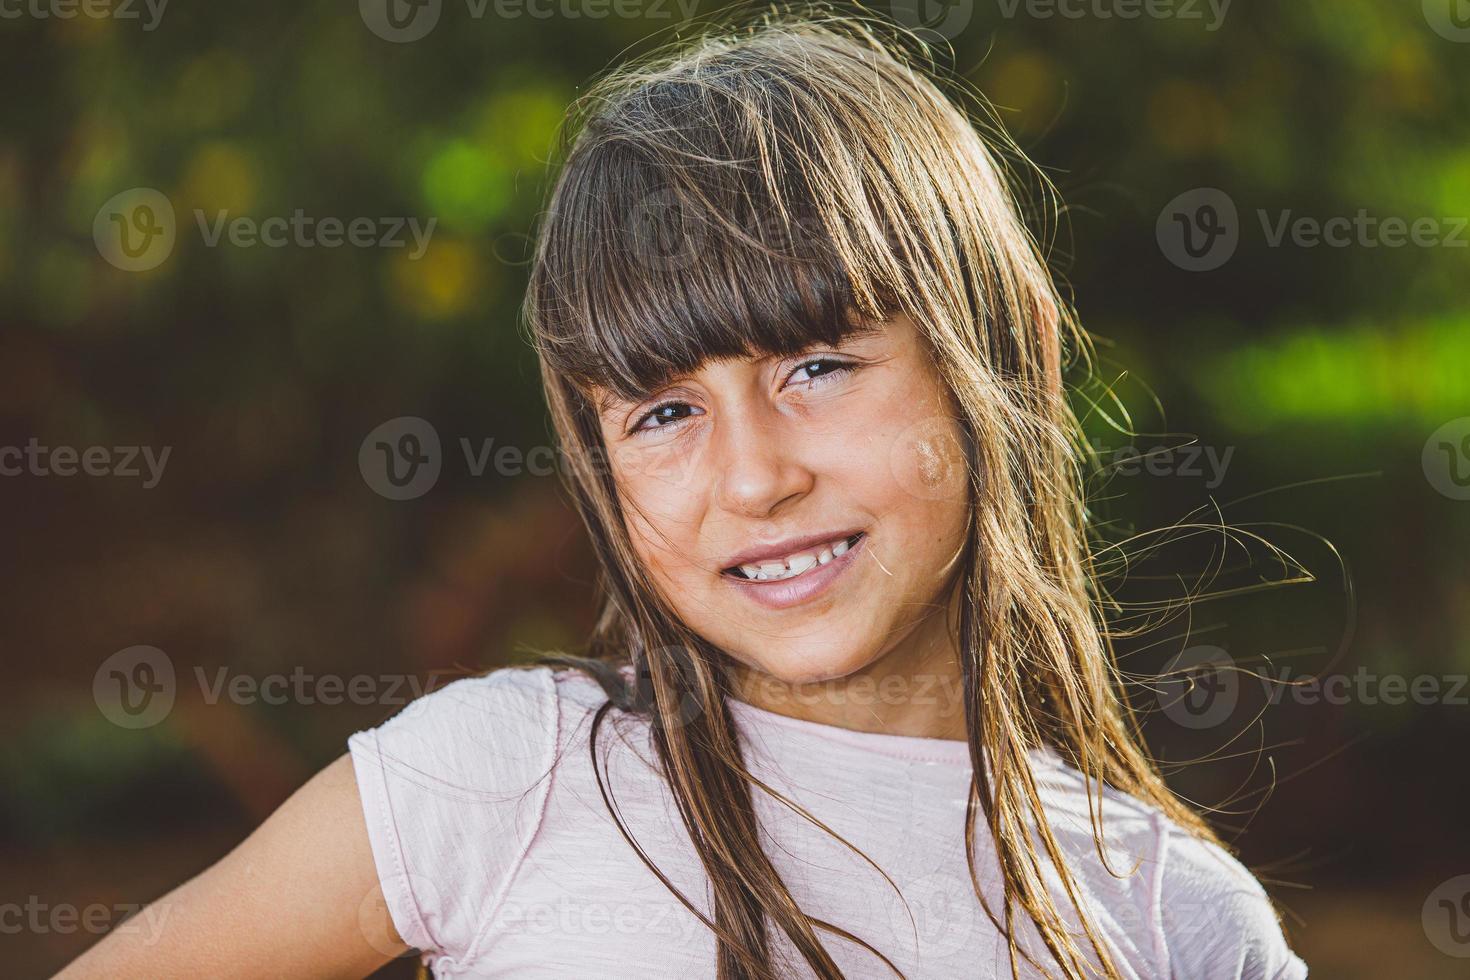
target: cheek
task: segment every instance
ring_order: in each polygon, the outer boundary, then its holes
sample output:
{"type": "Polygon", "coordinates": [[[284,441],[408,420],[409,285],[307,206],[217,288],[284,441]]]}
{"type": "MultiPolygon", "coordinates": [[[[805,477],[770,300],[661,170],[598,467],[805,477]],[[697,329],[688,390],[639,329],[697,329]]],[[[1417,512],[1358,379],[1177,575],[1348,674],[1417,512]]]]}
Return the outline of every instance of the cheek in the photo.
{"type": "Polygon", "coordinates": [[[665,581],[694,571],[698,568],[688,556],[697,554],[698,508],[688,490],[674,482],[644,473],[619,472],[616,482],[632,547],[639,560],[653,577],[665,581]]]}
{"type": "MultiPolygon", "coordinates": [[[[894,426],[892,415],[855,422],[850,432],[834,443],[838,449],[825,455],[825,467],[838,494],[876,519],[880,527],[886,524],[902,528],[906,535],[922,530],[929,538],[951,536],[953,523],[964,520],[970,494],[968,463],[957,421],[949,416],[938,414],[914,417],[911,405],[908,418],[894,426]]],[[[896,539],[889,547],[900,547],[896,539]]]]}
{"type": "Polygon", "coordinates": [[[952,417],[935,415],[913,422],[899,433],[890,444],[887,461],[890,475],[905,493],[916,500],[937,503],[963,501],[968,493],[968,466],[958,424],[952,417]]]}
{"type": "Polygon", "coordinates": [[[971,505],[969,466],[958,422],[950,415],[936,413],[914,417],[888,437],[879,455],[867,468],[881,476],[870,481],[881,535],[873,542],[881,559],[895,577],[888,580],[907,601],[926,601],[952,569],[953,558],[963,541],[971,505]]]}

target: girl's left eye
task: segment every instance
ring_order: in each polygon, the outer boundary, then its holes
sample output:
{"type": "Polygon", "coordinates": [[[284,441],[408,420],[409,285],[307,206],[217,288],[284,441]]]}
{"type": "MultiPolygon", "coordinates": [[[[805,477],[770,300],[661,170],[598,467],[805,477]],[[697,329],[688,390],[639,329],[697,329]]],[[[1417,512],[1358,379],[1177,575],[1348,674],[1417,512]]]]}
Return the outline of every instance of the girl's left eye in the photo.
{"type": "Polygon", "coordinates": [[[788,379],[788,383],[794,382],[800,384],[813,384],[825,378],[833,377],[853,369],[853,365],[844,361],[828,357],[820,357],[801,363],[788,379]],[[802,372],[807,372],[808,376],[804,379],[796,376],[802,372]]]}
{"type": "Polygon", "coordinates": [[[697,409],[685,402],[671,401],[656,406],[640,417],[631,431],[636,435],[643,435],[661,428],[677,428],[681,422],[697,409]],[[682,410],[689,410],[687,415],[682,410]]]}

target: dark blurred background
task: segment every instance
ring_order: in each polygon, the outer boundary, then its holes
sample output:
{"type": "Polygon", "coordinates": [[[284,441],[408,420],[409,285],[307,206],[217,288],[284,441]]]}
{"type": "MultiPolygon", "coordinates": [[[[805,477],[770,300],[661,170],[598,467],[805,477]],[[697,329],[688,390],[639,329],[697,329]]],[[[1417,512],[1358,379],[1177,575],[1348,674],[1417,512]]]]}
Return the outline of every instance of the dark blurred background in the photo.
{"type": "MultiPolygon", "coordinates": [[[[0,953],[8,976],[45,976],[95,941],[106,927],[223,855],[357,731],[389,717],[417,690],[584,637],[591,617],[591,555],[557,485],[536,365],[517,325],[531,231],[544,198],[554,127],[590,74],[719,9],[703,0],[569,0],[147,5],[31,0],[0,7],[0,513],[4,524],[0,640],[6,671],[0,725],[0,953]],[[387,477],[379,443],[431,459],[402,487],[387,477]]],[[[1033,208],[1034,225],[1100,346],[1096,375],[1072,378],[1097,449],[1098,522],[1146,551],[1117,592],[1124,601],[1223,592],[1119,645],[1151,742],[1181,793],[1208,808],[1285,908],[1290,939],[1319,977],[1466,976],[1470,933],[1470,849],[1465,836],[1470,641],[1470,4],[1462,0],[1174,0],[900,0],[868,9],[954,45],[942,60],[993,100],[1007,128],[1062,192],[1063,214],[1033,208]],[[1150,682],[1163,669],[1194,683],[1150,682]]]]}

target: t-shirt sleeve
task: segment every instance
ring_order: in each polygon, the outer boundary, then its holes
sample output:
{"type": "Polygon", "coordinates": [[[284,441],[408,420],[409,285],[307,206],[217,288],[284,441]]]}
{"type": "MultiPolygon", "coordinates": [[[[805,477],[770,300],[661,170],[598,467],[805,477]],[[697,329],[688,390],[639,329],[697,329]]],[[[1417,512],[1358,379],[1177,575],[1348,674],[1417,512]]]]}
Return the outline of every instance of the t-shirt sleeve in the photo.
{"type": "Polygon", "coordinates": [[[419,698],[381,726],[352,735],[348,741],[376,867],[391,918],[403,941],[415,948],[460,961],[472,954],[479,928],[493,919],[496,906],[523,859],[544,813],[558,733],[556,686],[549,668],[504,668],[483,676],[458,680],[419,698]]]}
{"type": "Polygon", "coordinates": [[[1301,980],[1308,975],[1307,966],[1289,947],[1268,897],[1256,878],[1221,847],[1200,840],[1161,818],[1157,891],[1160,932],[1170,976],[1192,980],[1301,980]]]}

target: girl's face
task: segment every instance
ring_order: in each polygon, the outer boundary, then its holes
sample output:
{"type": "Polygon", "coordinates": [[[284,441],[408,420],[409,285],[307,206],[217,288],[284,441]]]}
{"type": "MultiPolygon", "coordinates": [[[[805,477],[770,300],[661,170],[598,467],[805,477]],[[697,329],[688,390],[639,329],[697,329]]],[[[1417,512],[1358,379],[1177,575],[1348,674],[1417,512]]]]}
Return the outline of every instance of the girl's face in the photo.
{"type": "Polygon", "coordinates": [[[742,663],[791,684],[840,678],[866,668],[912,634],[918,624],[946,602],[967,527],[969,495],[958,421],[923,338],[912,321],[901,314],[833,347],[813,347],[797,356],[711,361],[641,403],[612,399],[600,411],[602,430],[637,556],[685,625],[742,663]]]}

